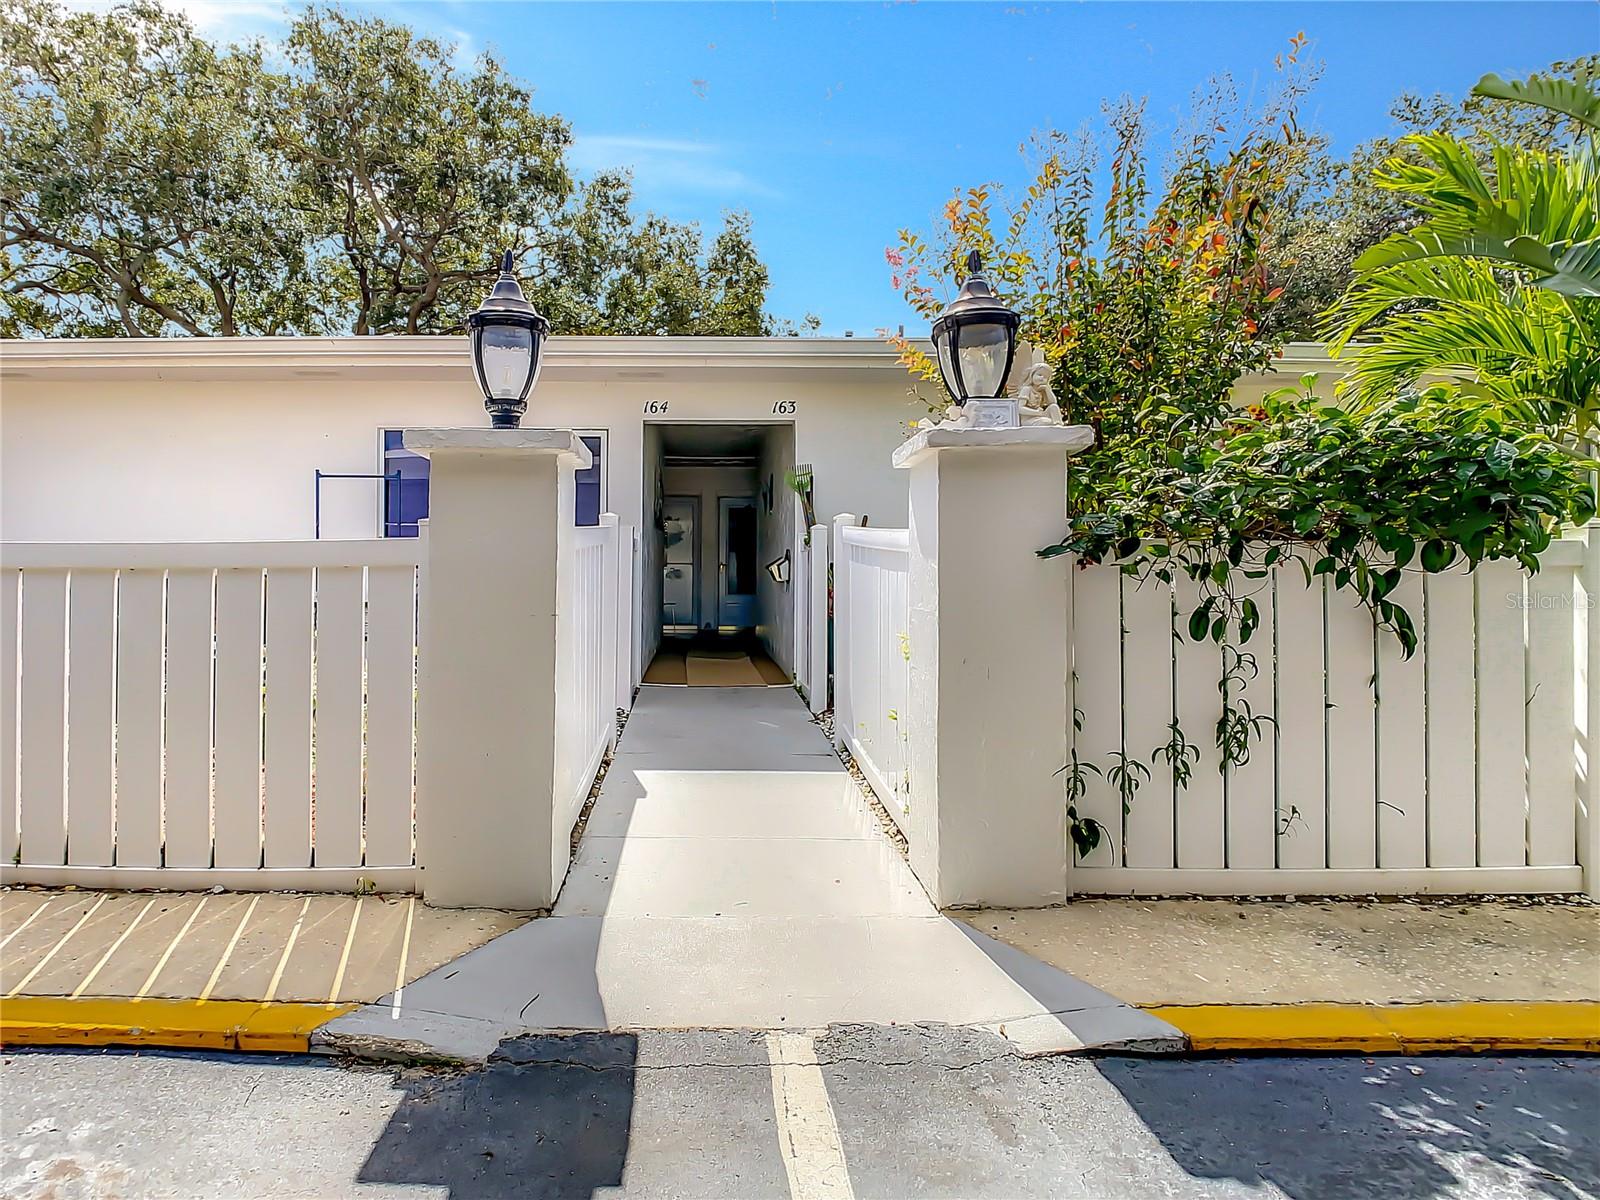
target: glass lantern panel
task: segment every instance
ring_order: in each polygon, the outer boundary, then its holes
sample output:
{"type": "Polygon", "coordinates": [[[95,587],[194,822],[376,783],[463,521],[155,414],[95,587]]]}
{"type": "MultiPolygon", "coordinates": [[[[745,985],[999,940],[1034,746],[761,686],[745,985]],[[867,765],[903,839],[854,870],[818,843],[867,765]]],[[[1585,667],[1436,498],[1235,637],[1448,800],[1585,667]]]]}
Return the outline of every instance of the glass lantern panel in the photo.
{"type": "Polygon", "coordinates": [[[516,400],[523,397],[528,386],[533,348],[532,330],[519,326],[491,324],[481,328],[479,352],[482,382],[488,395],[497,400],[516,400]]]}
{"type": "Polygon", "coordinates": [[[935,344],[939,368],[947,389],[958,402],[963,398],[958,392],[956,379],[950,355],[951,341],[951,335],[947,333],[942,337],[936,339],[935,344]]]}
{"type": "Polygon", "coordinates": [[[1006,326],[996,323],[979,323],[961,326],[957,335],[962,379],[970,398],[990,398],[997,397],[1003,384],[1009,350],[1009,338],[1006,326]]]}

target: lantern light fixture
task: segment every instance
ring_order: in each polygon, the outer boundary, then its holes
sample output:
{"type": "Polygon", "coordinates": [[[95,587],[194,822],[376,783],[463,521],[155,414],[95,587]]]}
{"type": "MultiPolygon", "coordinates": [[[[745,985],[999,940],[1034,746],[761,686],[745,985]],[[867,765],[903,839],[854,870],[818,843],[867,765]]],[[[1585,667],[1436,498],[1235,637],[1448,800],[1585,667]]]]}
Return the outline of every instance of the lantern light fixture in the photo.
{"type": "Polygon", "coordinates": [[[551,327],[548,320],[525,298],[513,270],[513,253],[507,249],[502,256],[500,274],[493,288],[477,310],[467,318],[474,369],[494,429],[518,429],[527,407],[527,397],[536,383],[542,363],[542,347],[551,327]]]}
{"type": "Polygon", "coordinates": [[[956,299],[933,321],[932,336],[939,368],[945,386],[956,405],[965,406],[968,402],[1001,400],[1015,357],[1020,315],[995,295],[982,271],[981,256],[974,250],[967,258],[968,275],[956,299]]]}

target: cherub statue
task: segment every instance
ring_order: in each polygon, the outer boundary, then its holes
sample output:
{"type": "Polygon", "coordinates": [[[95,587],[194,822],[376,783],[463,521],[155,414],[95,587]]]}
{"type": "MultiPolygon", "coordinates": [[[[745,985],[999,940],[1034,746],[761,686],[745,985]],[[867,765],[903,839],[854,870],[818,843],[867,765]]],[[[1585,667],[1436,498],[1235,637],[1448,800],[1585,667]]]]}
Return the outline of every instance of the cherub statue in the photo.
{"type": "Polygon", "coordinates": [[[970,414],[961,406],[952,403],[945,408],[941,416],[937,420],[931,416],[917,422],[916,429],[965,429],[971,427],[970,414]]]}
{"type": "Polygon", "coordinates": [[[1046,362],[1036,362],[1024,372],[1012,395],[1018,402],[1018,415],[1021,426],[1059,426],[1064,424],[1064,416],[1050,385],[1052,369],[1046,362]]]}

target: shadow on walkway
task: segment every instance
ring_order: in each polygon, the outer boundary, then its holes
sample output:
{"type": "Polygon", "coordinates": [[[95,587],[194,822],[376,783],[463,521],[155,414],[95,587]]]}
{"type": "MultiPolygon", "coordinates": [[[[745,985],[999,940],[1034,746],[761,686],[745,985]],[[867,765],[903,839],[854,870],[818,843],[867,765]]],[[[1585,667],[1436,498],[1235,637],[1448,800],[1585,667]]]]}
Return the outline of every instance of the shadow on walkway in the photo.
{"type": "Polygon", "coordinates": [[[1574,1200],[1600,1194],[1600,1137],[1594,1116],[1600,1109],[1600,1066],[1588,1062],[1539,1058],[1429,1058],[1422,1060],[1331,1058],[1315,1061],[1315,1086],[1307,1086],[1307,1061],[1260,1057],[1203,1061],[1107,1059],[1096,1064],[1181,1167],[1196,1178],[1236,1180],[1254,1187],[1270,1183],[1293,1200],[1432,1200],[1464,1194],[1462,1167],[1471,1162],[1473,1180],[1480,1188],[1487,1172],[1498,1176],[1493,1191],[1470,1194],[1529,1195],[1574,1200]]]}
{"type": "Polygon", "coordinates": [[[482,1071],[413,1077],[404,1081],[405,1095],[363,1165],[357,1179],[365,1183],[420,1184],[446,1188],[452,1200],[497,1200],[502,1197],[535,1200],[587,1200],[599,1190],[620,1187],[627,1155],[634,1103],[637,1038],[630,1034],[578,1034],[561,1037],[524,1037],[505,1042],[482,1071]]]}

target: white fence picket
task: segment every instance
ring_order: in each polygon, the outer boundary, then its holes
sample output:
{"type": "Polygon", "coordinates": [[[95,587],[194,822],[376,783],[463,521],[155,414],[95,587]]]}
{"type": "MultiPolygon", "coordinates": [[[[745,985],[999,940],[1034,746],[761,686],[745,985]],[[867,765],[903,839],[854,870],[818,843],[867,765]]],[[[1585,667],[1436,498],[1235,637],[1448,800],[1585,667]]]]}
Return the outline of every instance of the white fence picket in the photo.
{"type": "Polygon", "coordinates": [[[810,656],[808,704],[813,713],[820,713],[830,706],[829,686],[830,574],[830,557],[831,543],[828,526],[815,524],[811,529],[809,591],[808,647],[810,656]]]}
{"type": "Polygon", "coordinates": [[[1188,635],[1187,623],[1201,602],[1197,586],[1184,575],[1176,582],[1176,622],[1181,638],[1175,641],[1178,719],[1191,744],[1199,752],[1186,789],[1180,789],[1177,800],[1176,852],[1179,868],[1222,868],[1226,866],[1226,841],[1224,783],[1216,737],[1217,725],[1222,713],[1222,695],[1219,688],[1222,672],[1221,646],[1207,638],[1198,642],[1188,635]]]}
{"type": "Polygon", "coordinates": [[[21,653],[20,788],[24,801],[21,812],[21,848],[31,861],[64,863],[66,844],[65,770],[66,762],[66,679],[65,658],[68,574],[59,570],[39,570],[25,573],[21,626],[21,653]]]}
{"type": "Polygon", "coordinates": [[[347,868],[361,864],[363,732],[364,573],[360,567],[321,567],[316,574],[315,674],[316,686],[313,717],[315,865],[347,868]]]}
{"type": "Polygon", "coordinates": [[[365,862],[389,865],[410,862],[413,852],[413,736],[415,686],[414,571],[411,567],[370,568],[367,579],[367,710],[365,862]]]}
{"type": "Polygon", "coordinates": [[[1428,787],[1427,798],[1427,865],[1432,868],[1465,868],[1477,865],[1476,814],[1476,692],[1474,582],[1470,574],[1454,571],[1430,575],[1425,582],[1426,614],[1423,639],[1426,686],[1428,787]]]}
{"type": "Polygon", "coordinates": [[[163,798],[164,866],[185,868],[211,867],[212,837],[210,804],[211,796],[212,616],[213,572],[191,568],[169,571],[167,585],[166,646],[166,695],[163,798]]]}
{"type": "Polygon", "coordinates": [[[1248,641],[1240,643],[1230,636],[1228,658],[1235,666],[1235,680],[1229,686],[1228,704],[1250,723],[1246,726],[1247,758],[1242,764],[1229,765],[1225,782],[1227,857],[1228,868],[1264,869],[1276,866],[1275,826],[1277,758],[1277,738],[1274,724],[1275,606],[1271,576],[1256,582],[1250,595],[1257,608],[1259,624],[1248,641]]]}
{"type": "Polygon", "coordinates": [[[1345,591],[1331,588],[1326,596],[1328,794],[1327,803],[1327,866],[1336,869],[1373,869],[1376,865],[1376,704],[1373,688],[1375,667],[1373,622],[1369,610],[1345,591]]]}
{"type": "Polygon", "coordinates": [[[18,751],[19,630],[21,571],[13,567],[0,567],[0,863],[14,861],[20,850],[18,773],[19,766],[18,751]]]}
{"type": "Polygon", "coordinates": [[[154,868],[162,866],[162,750],[165,572],[156,567],[122,571],[118,578],[116,756],[116,866],[154,868]]]}
{"type": "Polygon", "coordinates": [[[1573,619],[1576,603],[1576,570],[1552,565],[1527,580],[1527,699],[1526,703],[1528,824],[1527,829],[1527,863],[1536,866],[1568,865],[1575,862],[1576,832],[1575,684],[1573,619]]]}
{"type": "Polygon", "coordinates": [[[1074,638],[1074,702],[1077,710],[1074,746],[1085,789],[1076,806],[1079,819],[1098,821],[1108,835],[1081,862],[1088,866],[1117,866],[1124,859],[1122,801],[1106,774],[1122,750],[1121,622],[1118,573],[1111,569],[1092,569],[1074,572],[1072,605],[1078,629],[1095,631],[1093,636],[1074,638]]]}
{"type": "Polygon", "coordinates": [[[116,576],[112,571],[88,570],[71,574],[69,603],[68,724],[69,733],[67,798],[68,810],[67,863],[76,865],[109,866],[114,863],[114,759],[116,576]]]}
{"type": "Polygon", "coordinates": [[[1173,637],[1173,598],[1170,586],[1152,577],[1137,585],[1126,577],[1122,579],[1123,741],[1129,755],[1150,765],[1151,777],[1143,783],[1119,825],[1120,861],[1131,867],[1172,867],[1176,865],[1174,838],[1176,793],[1173,771],[1168,759],[1156,755],[1155,750],[1171,741],[1174,708],[1173,637]]]}
{"type": "Polygon", "coordinates": [[[311,839],[313,628],[313,571],[291,568],[267,572],[266,601],[263,835],[264,865],[270,868],[302,868],[312,866],[311,839]]]}
{"type": "Polygon", "coordinates": [[[1524,579],[1519,567],[1505,559],[1482,564],[1475,573],[1477,630],[1478,862],[1480,866],[1520,866],[1526,861],[1525,700],[1524,579]]]}
{"type": "Polygon", "coordinates": [[[1419,636],[1419,649],[1409,660],[1403,657],[1401,642],[1389,631],[1380,629],[1377,639],[1377,865],[1382,868],[1421,868],[1427,866],[1427,793],[1425,659],[1426,620],[1422,573],[1407,570],[1389,598],[1409,614],[1419,636]]]}
{"type": "Polygon", "coordinates": [[[214,865],[220,868],[256,868],[261,865],[262,713],[263,572],[256,568],[223,568],[216,573],[214,622],[216,642],[214,734],[214,865]]]}
{"type": "Polygon", "coordinates": [[[1276,659],[1277,715],[1275,738],[1278,748],[1279,776],[1275,818],[1277,834],[1277,866],[1291,869],[1319,869],[1327,866],[1327,801],[1326,690],[1324,584],[1320,576],[1307,584],[1300,563],[1293,562],[1274,568],[1277,651],[1276,659]]]}

